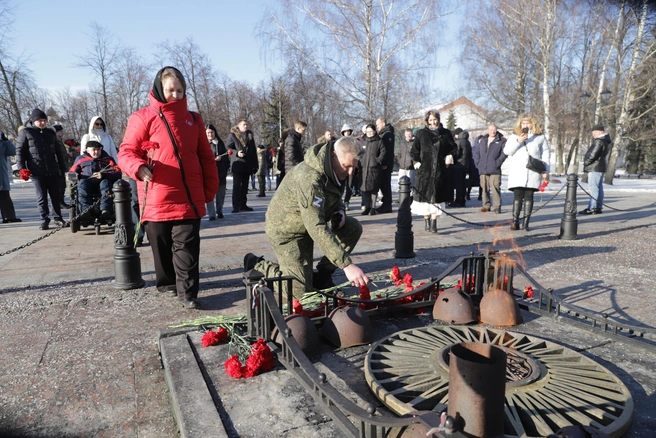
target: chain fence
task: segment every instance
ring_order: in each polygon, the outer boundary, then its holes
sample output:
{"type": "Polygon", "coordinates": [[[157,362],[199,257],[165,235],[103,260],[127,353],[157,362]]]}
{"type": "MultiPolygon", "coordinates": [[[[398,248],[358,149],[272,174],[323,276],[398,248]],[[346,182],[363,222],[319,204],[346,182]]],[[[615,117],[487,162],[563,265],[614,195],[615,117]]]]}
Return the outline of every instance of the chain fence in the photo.
{"type": "MultiPolygon", "coordinates": [[[[604,203],[602,203],[603,206],[608,209],[620,212],[629,212],[642,210],[653,206],[656,205],[656,201],[652,203],[644,206],[631,208],[627,209],[620,209],[612,207],[604,203]]],[[[597,202],[597,199],[590,194],[581,184],[580,182],[577,182],[579,188],[594,201],[597,202]]]]}
{"type": "Polygon", "coordinates": [[[113,196],[110,192],[101,197],[95,202],[87,208],[71,219],[52,231],[42,235],[35,239],[20,246],[11,249],[4,252],[0,253],[0,257],[4,256],[28,247],[48,237],[53,235],[63,229],[70,226],[71,223],[90,211],[101,203],[105,198],[113,196]]]}

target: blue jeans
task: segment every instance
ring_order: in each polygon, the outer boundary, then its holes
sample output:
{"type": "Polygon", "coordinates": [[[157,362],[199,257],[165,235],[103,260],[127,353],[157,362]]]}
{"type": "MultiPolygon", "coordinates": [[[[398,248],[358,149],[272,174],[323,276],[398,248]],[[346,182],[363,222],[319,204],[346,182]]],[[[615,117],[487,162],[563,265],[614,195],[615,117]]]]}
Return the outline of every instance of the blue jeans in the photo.
{"type": "Polygon", "coordinates": [[[603,183],[604,172],[588,172],[588,187],[591,197],[588,208],[592,210],[596,208],[598,209],[602,209],[603,205],[602,206],[604,196],[603,183]]]}
{"type": "MultiPolygon", "coordinates": [[[[94,201],[93,196],[104,196],[109,191],[111,191],[112,185],[112,181],[107,179],[87,178],[85,179],[81,179],[78,183],[78,197],[81,209],[84,210],[91,206],[94,201]]],[[[113,210],[113,199],[108,197],[102,200],[100,204],[100,209],[112,212],[113,210]]]]}

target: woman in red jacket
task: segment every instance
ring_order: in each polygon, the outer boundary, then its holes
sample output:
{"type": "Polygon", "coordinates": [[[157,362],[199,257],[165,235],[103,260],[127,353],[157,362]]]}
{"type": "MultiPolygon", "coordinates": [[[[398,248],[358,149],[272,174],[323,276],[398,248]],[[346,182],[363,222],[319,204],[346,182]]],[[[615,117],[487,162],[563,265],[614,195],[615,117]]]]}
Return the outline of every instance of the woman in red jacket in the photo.
{"type": "Polygon", "coordinates": [[[168,293],[184,301],[185,307],[197,309],[201,307],[197,299],[199,287],[200,220],[205,214],[205,203],[213,201],[218,185],[218,176],[213,154],[206,136],[204,122],[199,114],[187,110],[186,83],[180,71],[172,67],[165,67],[158,72],[151,91],[149,106],[134,113],[130,116],[119,155],[122,170],[137,181],[140,204],[143,210],[141,220],[145,227],[153,251],[156,276],[156,285],[159,291],[168,293]]]}

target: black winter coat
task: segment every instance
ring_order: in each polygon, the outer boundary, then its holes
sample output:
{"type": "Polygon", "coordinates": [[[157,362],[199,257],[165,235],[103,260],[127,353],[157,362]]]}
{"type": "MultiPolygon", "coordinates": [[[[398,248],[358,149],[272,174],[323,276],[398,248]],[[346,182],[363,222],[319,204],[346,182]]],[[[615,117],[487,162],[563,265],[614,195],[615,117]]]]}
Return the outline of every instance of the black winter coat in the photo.
{"type": "Polygon", "coordinates": [[[605,133],[599,137],[593,140],[593,143],[584,156],[584,172],[605,172],[607,167],[607,155],[610,148],[611,140],[609,135],[605,133]]]}
{"type": "Polygon", "coordinates": [[[228,151],[223,141],[217,136],[216,137],[217,143],[214,143],[214,141],[210,141],[209,143],[215,157],[221,156],[221,160],[216,162],[217,169],[219,178],[219,185],[226,185],[227,181],[227,174],[230,167],[230,159],[229,155],[223,155],[228,151]]]}
{"type": "Polygon", "coordinates": [[[390,172],[393,170],[394,164],[394,156],[395,140],[394,129],[391,124],[387,123],[385,126],[378,134],[382,140],[383,144],[385,148],[385,161],[382,165],[387,167],[387,171],[390,172]]]}
{"type": "Polygon", "coordinates": [[[435,131],[425,128],[418,131],[415,135],[415,140],[412,147],[412,159],[416,162],[420,162],[421,166],[416,173],[416,179],[414,199],[419,202],[436,203],[451,201],[453,196],[447,177],[445,159],[447,155],[455,156],[457,148],[451,132],[441,126],[435,131]]]}
{"type": "Polygon", "coordinates": [[[362,171],[361,182],[361,191],[370,192],[377,192],[380,188],[382,167],[386,161],[386,149],[383,144],[383,141],[377,133],[372,137],[363,137],[362,144],[365,149],[364,153],[360,160],[362,171]]]}
{"type": "Polygon", "coordinates": [[[247,138],[245,142],[236,125],[231,130],[227,140],[227,148],[235,150],[232,159],[232,173],[242,173],[253,174],[257,170],[258,164],[256,148],[252,132],[248,129],[247,134],[247,138]],[[245,156],[240,158],[236,155],[240,151],[245,151],[245,156]]]}
{"type": "Polygon", "coordinates": [[[506,140],[498,131],[492,143],[488,146],[488,142],[489,134],[481,136],[477,139],[478,143],[478,148],[477,153],[474,157],[475,164],[478,169],[480,175],[501,175],[501,166],[507,157],[503,152],[506,140]]]}
{"type": "Polygon", "coordinates": [[[302,149],[301,141],[302,135],[294,130],[290,130],[289,134],[285,140],[284,146],[285,166],[285,172],[289,173],[292,168],[304,160],[303,147],[302,149]]]}
{"type": "Polygon", "coordinates": [[[457,149],[456,156],[454,156],[454,162],[458,163],[468,170],[469,165],[472,155],[472,149],[471,144],[468,139],[469,135],[467,131],[463,131],[458,135],[458,139],[456,141],[457,149]]]}
{"type": "Polygon", "coordinates": [[[19,169],[27,169],[31,171],[33,177],[62,176],[68,171],[62,151],[58,144],[58,139],[54,130],[47,128],[42,130],[34,126],[32,122],[28,122],[23,130],[20,131],[16,145],[17,152],[16,155],[19,169]]]}

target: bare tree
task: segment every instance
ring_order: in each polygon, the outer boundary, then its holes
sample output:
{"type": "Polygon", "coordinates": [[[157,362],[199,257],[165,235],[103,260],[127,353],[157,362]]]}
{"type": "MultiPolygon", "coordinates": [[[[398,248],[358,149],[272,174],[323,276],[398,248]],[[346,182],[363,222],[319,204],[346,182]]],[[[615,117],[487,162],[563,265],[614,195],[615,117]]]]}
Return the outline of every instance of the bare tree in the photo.
{"type": "MultiPolygon", "coordinates": [[[[99,91],[102,97],[102,110],[104,119],[111,119],[109,99],[109,90],[110,82],[116,73],[114,65],[120,49],[120,45],[110,31],[96,22],[90,23],[92,47],[84,56],[78,57],[79,62],[77,66],[90,69],[99,77],[100,81],[99,91]]],[[[108,124],[110,131],[114,131],[115,128],[110,124],[108,124]]],[[[113,136],[118,133],[112,132],[113,136]]]]}
{"type": "Polygon", "coordinates": [[[386,90],[391,90],[391,85],[401,78],[411,81],[413,77],[434,62],[441,29],[439,20],[449,13],[445,2],[437,0],[414,0],[408,3],[391,0],[281,0],[279,11],[268,10],[264,15],[259,26],[263,40],[271,42],[286,59],[297,57],[313,66],[325,81],[330,81],[342,92],[347,102],[360,106],[360,118],[369,119],[381,116],[392,119],[396,114],[386,114],[383,99],[386,90]],[[394,69],[387,69],[390,64],[396,65],[394,69]]]}

